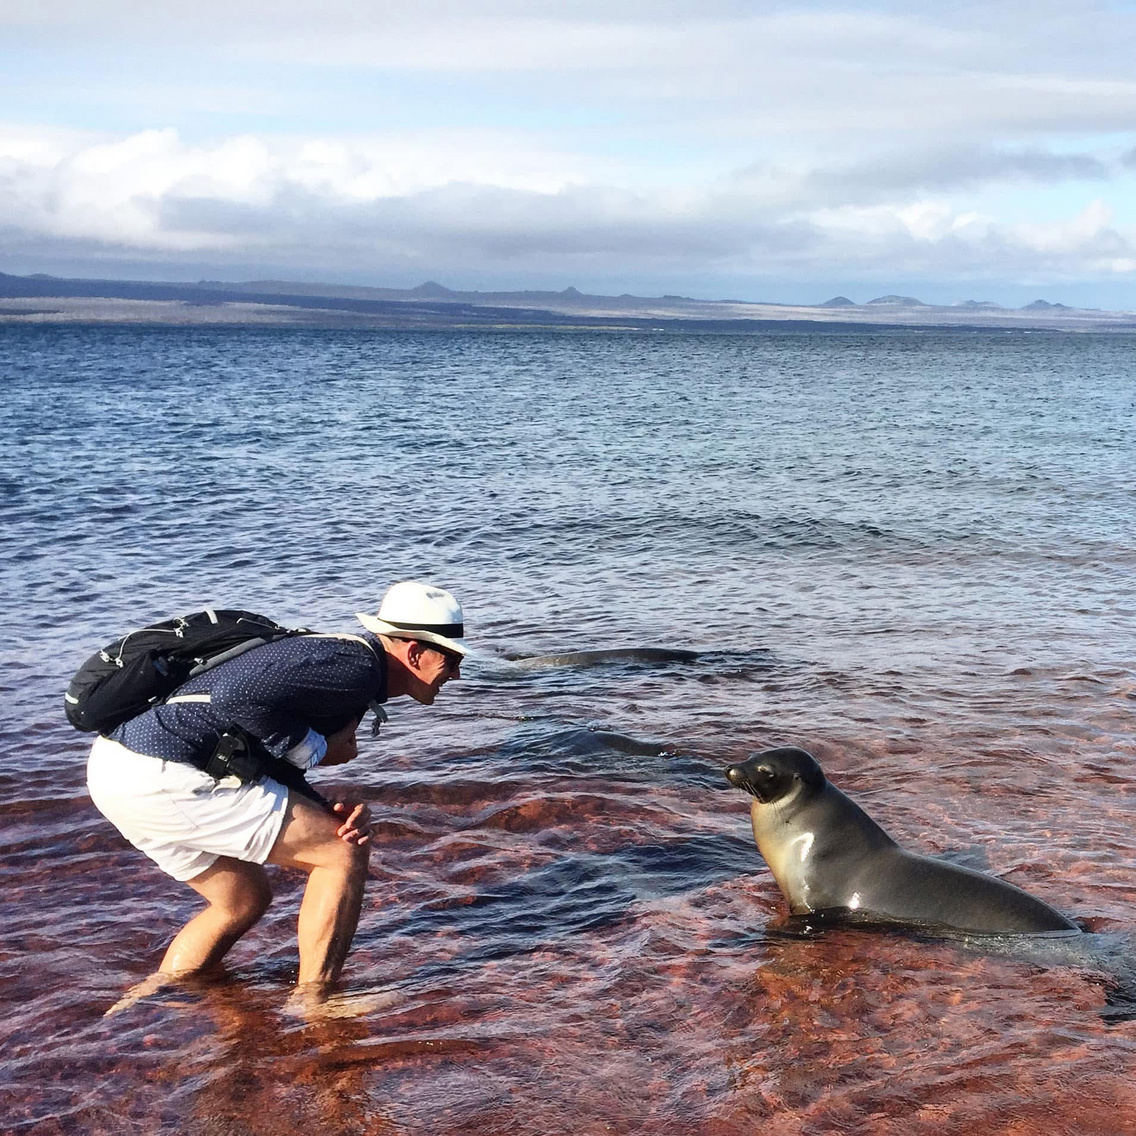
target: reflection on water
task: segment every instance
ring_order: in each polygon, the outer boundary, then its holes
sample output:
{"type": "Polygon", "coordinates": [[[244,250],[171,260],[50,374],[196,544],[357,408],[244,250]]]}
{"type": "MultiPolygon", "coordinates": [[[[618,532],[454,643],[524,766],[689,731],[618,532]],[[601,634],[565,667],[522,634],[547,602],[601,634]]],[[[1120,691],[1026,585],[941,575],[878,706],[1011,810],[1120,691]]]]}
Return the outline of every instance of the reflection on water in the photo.
{"type": "Polygon", "coordinates": [[[1136,791],[1131,341],[1128,337],[835,335],[665,337],[5,329],[0,340],[1,579],[8,601],[0,670],[0,869],[6,904],[0,936],[0,1130],[25,1133],[668,1133],[1135,1133],[1136,1029],[1122,1007],[1136,899],[1136,791]],[[399,577],[434,578],[460,595],[483,652],[430,710],[396,703],[378,741],[363,735],[359,762],[319,776],[371,800],[379,834],[360,931],[335,1012],[307,1022],[288,1011],[300,877],[277,871],[270,915],[233,951],[224,976],[166,987],[108,1019],[103,1013],[150,971],[196,899],[149,867],[92,809],[81,784],[86,741],[64,725],[58,701],[68,673],[96,646],[140,622],[220,602],[332,631],[399,577]],[[784,906],[751,841],[746,803],[721,777],[727,763],[779,742],[801,744],[906,847],[975,861],[1090,925],[1085,956],[1040,956],[838,928],[802,942],[768,933],[784,906]],[[518,668],[516,657],[631,647],[673,647],[695,656],[518,668]]]}

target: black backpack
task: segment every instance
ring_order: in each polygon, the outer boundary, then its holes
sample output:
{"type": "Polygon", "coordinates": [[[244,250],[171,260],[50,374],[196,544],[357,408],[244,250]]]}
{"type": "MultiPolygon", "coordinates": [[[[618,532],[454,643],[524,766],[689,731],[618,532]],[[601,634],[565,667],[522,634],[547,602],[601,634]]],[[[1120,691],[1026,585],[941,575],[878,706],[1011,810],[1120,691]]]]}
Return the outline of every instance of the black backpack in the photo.
{"type": "Polygon", "coordinates": [[[231,609],[206,609],[201,612],[168,620],[129,633],[92,655],[75,674],[65,695],[65,711],[68,721],[79,730],[106,733],[166,699],[187,680],[253,648],[278,639],[303,633],[303,629],[288,629],[263,616],[247,611],[231,609]]]}

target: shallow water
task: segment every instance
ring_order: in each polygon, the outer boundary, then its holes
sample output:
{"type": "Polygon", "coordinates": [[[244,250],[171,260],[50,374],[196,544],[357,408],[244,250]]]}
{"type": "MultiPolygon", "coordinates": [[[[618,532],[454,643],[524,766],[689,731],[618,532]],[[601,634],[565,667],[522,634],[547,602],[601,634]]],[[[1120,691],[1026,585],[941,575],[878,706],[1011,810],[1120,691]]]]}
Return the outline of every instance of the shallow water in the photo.
{"type": "Polygon", "coordinates": [[[769,933],[784,908],[749,836],[746,798],[723,781],[724,765],[768,744],[801,744],[900,841],[923,852],[964,854],[1122,943],[1136,930],[1136,587],[1134,338],[1031,334],[528,335],[5,328],[0,334],[3,648],[0,666],[0,871],[6,903],[0,938],[0,1131],[47,1133],[534,1133],[1136,1133],[1136,1023],[1109,1017],[1109,973],[1129,966],[1122,947],[1089,964],[843,929],[801,942],[769,933]],[[60,690],[85,654],[134,625],[212,604],[254,608],[284,622],[342,630],[395,579],[433,579],[459,594],[482,655],[431,709],[391,704],[392,720],[349,769],[319,776],[370,800],[382,826],[339,1017],[308,1025],[286,1015],[300,879],[278,872],[272,912],[232,953],[225,978],[170,988],[107,1020],[102,1013],[151,969],[195,902],[133,851],[88,803],[82,783],[86,741],[62,720],[60,690]],[[691,647],[695,661],[521,670],[507,657],[628,645],[691,647]]]}

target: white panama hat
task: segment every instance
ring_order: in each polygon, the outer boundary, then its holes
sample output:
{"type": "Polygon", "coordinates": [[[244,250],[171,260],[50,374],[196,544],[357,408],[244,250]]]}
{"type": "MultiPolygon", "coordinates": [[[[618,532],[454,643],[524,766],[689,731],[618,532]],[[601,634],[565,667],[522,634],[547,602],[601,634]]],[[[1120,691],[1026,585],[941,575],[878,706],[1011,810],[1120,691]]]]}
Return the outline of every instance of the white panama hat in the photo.
{"type": "Polygon", "coordinates": [[[432,585],[416,581],[402,581],[391,586],[382,599],[377,616],[361,613],[355,615],[369,632],[397,638],[412,639],[436,645],[445,650],[464,656],[471,652],[462,640],[464,633],[463,612],[460,604],[450,592],[432,585]]]}

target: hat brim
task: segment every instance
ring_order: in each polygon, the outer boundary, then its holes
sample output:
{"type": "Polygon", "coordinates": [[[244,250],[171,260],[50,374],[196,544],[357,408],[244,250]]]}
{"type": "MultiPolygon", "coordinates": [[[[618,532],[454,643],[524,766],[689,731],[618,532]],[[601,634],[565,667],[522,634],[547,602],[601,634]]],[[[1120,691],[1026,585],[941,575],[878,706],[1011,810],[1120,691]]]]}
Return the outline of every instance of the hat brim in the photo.
{"type": "Polygon", "coordinates": [[[450,638],[431,631],[402,628],[397,627],[366,613],[356,613],[356,617],[369,632],[394,638],[410,639],[431,644],[464,657],[472,654],[472,649],[464,644],[463,640],[450,638]]]}

